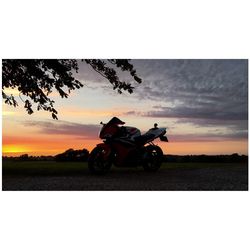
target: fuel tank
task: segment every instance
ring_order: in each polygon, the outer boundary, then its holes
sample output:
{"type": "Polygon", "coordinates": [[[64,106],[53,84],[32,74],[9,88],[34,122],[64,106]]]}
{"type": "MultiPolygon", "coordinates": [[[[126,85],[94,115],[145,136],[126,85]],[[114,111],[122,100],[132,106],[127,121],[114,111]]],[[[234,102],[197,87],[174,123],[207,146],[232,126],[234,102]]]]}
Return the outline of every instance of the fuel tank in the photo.
{"type": "Polygon", "coordinates": [[[134,138],[141,136],[141,134],[140,130],[134,127],[127,126],[123,126],[124,132],[124,134],[132,140],[134,140],[134,138]]]}

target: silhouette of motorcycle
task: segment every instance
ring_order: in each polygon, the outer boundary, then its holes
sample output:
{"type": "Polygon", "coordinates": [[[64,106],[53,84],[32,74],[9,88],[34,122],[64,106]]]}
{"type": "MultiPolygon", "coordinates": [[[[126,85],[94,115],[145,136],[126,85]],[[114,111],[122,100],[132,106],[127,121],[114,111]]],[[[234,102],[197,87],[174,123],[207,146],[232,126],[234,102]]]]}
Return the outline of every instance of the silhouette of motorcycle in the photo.
{"type": "Polygon", "coordinates": [[[107,124],[101,123],[103,126],[98,137],[103,140],[103,143],[98,144],[91,152],[88,160],[88,166],[91,173],[98,174],[103,174],[110,170],[113,163],[117,167],[134,167],[142,165],[145,171],[154,172],[160,168],[163,157],[163,153],[160,147],[153,144],[153,140],[159,137],[161,141],[169,141],[165,135],[166,133],[166,128],[158,128],[156,123],[153,128],[149,129],[145,134],[141,135],[140,130],[134,127],[124,126],[125,122],[114,116],[107,124]]]}

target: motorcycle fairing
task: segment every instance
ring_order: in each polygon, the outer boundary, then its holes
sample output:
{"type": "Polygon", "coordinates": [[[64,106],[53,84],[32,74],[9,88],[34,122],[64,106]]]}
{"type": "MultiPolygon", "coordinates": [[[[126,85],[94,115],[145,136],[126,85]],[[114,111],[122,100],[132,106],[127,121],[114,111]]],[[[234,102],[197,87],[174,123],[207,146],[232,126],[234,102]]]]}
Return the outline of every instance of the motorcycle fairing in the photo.
{"type": "Polygon", "coordinates": [[[110,138],[115,135],[119,132],[119,125],[123,125],[126,123],[122,121],[119,118],[115,117],[114,117],[106,124],[102,124],[104,125],[100,132],[100,134],[99,136],[101,139],[110,138]]]}
{"type": "Polygon", "coordinates": [[[102,155],[105,161],[106,160],[107,160],[111,154],[112,150],[111,150],[110,146],[104,143],[99,143],[101,144],[97,144],[97,147],[104,149],[102,151],[102,155]]]}
{"type": "Polygon", "coordinates": [[[150,141],[154,140],[155,136],[156,135],[151,134],[147,134],[147,133],[142,135],[138,137],[137,137],[134,139],[136,143],[138,143],[142,145],[143,145],[150,141]]]}
{"type": "Polygon", "coordinates": [[[161,141],[168,141],[166,136],[164,136],[166,133],[166,129],[164,128],[153,128],[151,129],[150,129],[144,134],[136,138],[135,137],[135,142],[136,141],[141,144],[145,144],[152,141],[157,138],[159,137],[161,141]]]}
{"type": "Polygon", "coordinates": [[[90,152],[89,163],[89,167],[90,171],[97,173],[101,171],[105,172],[113,164],[118,167],[134,166],[142,165],[146,171],[155,171],[161,166],[155,165],[155,157],[157,157],[157,161],[161,160],[163,153],[161,149],[156,145],[151,142],[158,138],[163,141],[167,141],[166,132],[166,128],[158,128],[158,125],[155,123],[153,128],[149,129],[145,134],[141,135],[140,130],[134,127],[124,126],[121,125],[126,124],[117,117],[113,117],[107,124],[101,123],[103,126],[100,132],[99,136],[103,141],[104,143],[97,144],[97,147],[90,152]],[[152,145],[145,146],[148,143],[152,145]]]}
{"type": "Polygon", "coordinates": [[[118,118],[116,117],[114,117],[106,124],[109,125],[107,124],[118,125],[123,125],[126,123],[122,121],[118,118]]]}
{"type": "MultiPolygon", "coordinates": [[[[121,167],[125,165],[126,165],[128,157],[129,158],[130,158],[129,156],[131,152],[132,152],[136,149],[136,145],[132,145],[128,146],[127,144],[119,142],[114,142],[113,147],[115,149],[114,152],[115,156],[120,156],[118,157],[114,157],[114,163],[117,167],[121,167]]],[[[134,160],[134,157],[133,158],[134,160]]]]}

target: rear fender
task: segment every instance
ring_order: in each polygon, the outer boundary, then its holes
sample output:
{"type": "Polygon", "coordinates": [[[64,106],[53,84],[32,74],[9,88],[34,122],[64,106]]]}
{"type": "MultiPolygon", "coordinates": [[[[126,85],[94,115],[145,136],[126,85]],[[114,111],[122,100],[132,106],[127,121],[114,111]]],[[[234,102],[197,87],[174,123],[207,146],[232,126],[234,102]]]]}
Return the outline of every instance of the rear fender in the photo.
{"type": "Polygon", "coordinates": [[[159,137],[161,141],[169,142],[168,141],[168,140],[167,136],[163,135],[162,135],[159,137]]]}

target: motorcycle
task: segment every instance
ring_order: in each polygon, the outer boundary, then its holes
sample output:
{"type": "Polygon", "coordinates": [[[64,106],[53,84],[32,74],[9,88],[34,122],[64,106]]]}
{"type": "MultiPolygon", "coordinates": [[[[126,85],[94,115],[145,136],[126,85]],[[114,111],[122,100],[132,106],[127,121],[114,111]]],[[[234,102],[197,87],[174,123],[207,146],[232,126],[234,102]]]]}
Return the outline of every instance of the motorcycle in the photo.
{"type": "Polygon", "coordinates": [[[110,170],[110,169],[113,164],[117,167],[135,167],[142,165],[145,171],[154,172],[160,168],[163,157],[163,153],[160,147],[154,144],[153,141],[158,138],[162,141],[169,141],[165,135],[166,133],[166,128],[158,128],[158,125],[155,123],[153,128],[149,129],[145,134],[141,135],[140,130],[134,127],[124,126],[125,122],[114,116],[108,123],[99,123],[103,126],[98,137],[103,140],[103,143],[98,144],[90,153],[88,161],[88,167],[91,173],[98,174],[103,174],[110,170]]]}

